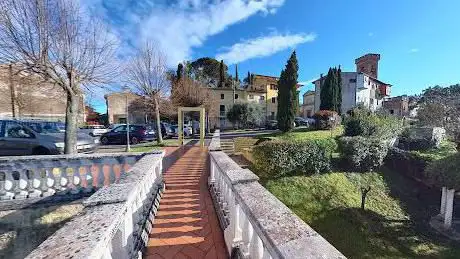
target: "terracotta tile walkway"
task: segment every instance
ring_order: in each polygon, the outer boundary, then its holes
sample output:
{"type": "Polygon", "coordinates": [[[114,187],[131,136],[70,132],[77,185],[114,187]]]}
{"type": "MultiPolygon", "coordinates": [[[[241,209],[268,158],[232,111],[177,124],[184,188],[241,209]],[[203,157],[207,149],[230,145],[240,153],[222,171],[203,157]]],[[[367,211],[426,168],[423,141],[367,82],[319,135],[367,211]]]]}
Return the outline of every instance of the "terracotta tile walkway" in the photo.
{"type": "Polygon", "coordinates": [[[172,258],[228,258],[223,237],[207,186],[208,169],[207,171],[207,150],[197,147],[186,147],[182,150],[175,150],[175,155],[179,157],[167,170],[164,175],[166,189],[160,203],[159,211],[155,219],[154,226],[143,258],[167,259],[172,258]]]}

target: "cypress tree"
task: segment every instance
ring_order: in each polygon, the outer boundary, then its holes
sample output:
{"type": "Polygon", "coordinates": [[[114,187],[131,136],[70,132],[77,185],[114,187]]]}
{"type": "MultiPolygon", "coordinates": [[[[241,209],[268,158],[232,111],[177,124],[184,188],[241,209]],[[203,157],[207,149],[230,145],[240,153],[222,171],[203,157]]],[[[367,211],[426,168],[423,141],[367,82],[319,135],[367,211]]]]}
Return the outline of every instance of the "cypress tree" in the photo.
{"type": "Polygon", "coordinates": [[[181,80],[184,73],[184,67],[182,63],[179,63],[177,69],[176,73],[176,77],[177,81],[180,81],[181,80]]]}
{"type": "Polygon", "coordinates": [[[332,110],[333,107],[332,102],[333,96],[333,92],[331,82],[333,75],[332,68],[329,68],[328,74],[322,83],[320,87],[320,110],[332,110]]]}
{"type": "Polygon", "coordinates": [[[218,87],[223,87],[225,84],[225,77],[224,64],[223,60],[221,60],[219,70],[219,78],[218,87]]]}
{"type": "Polygon", "coordinates": [[[342,84],[341,71],[340,64],[337,71],[337,106],[338,107],[337,111],[340,115],[341,113],[342,95],[342,84]]]}
{"type": "Polygon", "coordinates": [[[238,68],[236,63],[235,68],[235,80],[238,85],[239,80],[238,73],[238,68]]]}
{"type": "Polygon", "coordinates": [[[297,90],[298,68],[298,64],[295,50],[291,55],[286,65],[284,70],[282,70],[278,83],[278,99],[277,116],[278,126],[280,130],[284,132],[288,131],[292,129],[294,125],[294,119],[297,113],[298,105],[298,94],[297,90]]]}
{"type": "Polygon", "coordinates": [[[248,81],[249,82],[247,82],[249,86],[253,84],[252,83],[250,72],[248,70],[248,76],[247,74],[248,81]]]}

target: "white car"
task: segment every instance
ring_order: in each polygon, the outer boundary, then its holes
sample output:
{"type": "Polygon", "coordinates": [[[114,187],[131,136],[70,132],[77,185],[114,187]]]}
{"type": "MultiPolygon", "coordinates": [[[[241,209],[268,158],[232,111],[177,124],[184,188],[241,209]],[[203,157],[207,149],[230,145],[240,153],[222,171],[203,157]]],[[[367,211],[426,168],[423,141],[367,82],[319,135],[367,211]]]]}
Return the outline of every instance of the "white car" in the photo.
{"type": "MultiPolygon", "coordinates": [[[[185,136],[191,136],[192,134],[192,128],[190,126],[184,125],[184,131],[183,129],[184,135],[185,136]]],[[[171,127],[174,131],[174,136],[177,137],[178,135],[178,125],[171,125],[171,127]]]]}
{"type": "Polygon", "coordinates": [[[101,125],[89,125],[82,127],[81,130],[86,133],[90,135],[91,136],[95,137],[96,136],[100,136],[107,132],[108,132],[108,130],[105,126],[101,125]]]}

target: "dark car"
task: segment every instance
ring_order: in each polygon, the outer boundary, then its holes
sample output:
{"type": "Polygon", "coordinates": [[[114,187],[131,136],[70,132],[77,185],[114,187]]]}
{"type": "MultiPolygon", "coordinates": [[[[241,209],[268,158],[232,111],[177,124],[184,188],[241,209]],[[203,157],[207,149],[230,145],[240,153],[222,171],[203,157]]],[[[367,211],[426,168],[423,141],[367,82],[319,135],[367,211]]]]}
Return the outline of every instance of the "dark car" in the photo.
{"type": "Polygon", "coordinates": [[[296,128],[297,127],[302,126],[307,126],[308,128],[309,124],[309,121],[301,117],[296,117],[294,120],[296,128]]]}
{"type": "MultiPolygon", "coordinates": [[[[106,145],[109,144],[125,144],[127,139],[127,125],[121,125],[114,128],[110,131],[102,135],[100,139],[102,144],[106,145]]],[[[155,137],[154,131],[148,130],[146,126],[138,125],[129,125],[129,133],[130,143],[135,144],[145,141],[154,141],[155,137]]]]}
{"type": "Polygon", "coordinates": [[[278,124],[277,120],[268,120],[266,123],[266,128],[269,129],[278,129],[278,124]]]}
{"type": "MultiPolygon", "coordinates": [[[[174,136],[174,129],[170,124],[163,122],[160,123],[161,127],[161,133],[163,138],[170,138],[174,136]]],[[[157,128],[155,123],[151,123],[153,124],[148,124],[146,125],[147,129],[148,129],[154,132],[156,139],[156,128],[157,128]]]]}

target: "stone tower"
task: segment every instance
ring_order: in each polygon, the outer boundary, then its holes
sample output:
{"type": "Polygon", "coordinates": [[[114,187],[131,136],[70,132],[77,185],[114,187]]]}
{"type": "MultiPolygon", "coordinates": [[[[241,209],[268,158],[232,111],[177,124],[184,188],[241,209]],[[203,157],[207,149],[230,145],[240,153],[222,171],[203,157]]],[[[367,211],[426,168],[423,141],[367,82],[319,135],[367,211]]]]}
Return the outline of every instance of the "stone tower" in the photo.
{"type": "Polygon", "coordinates": [[[374,54],[370,53],[356,59],[355,61],[356,67],[356,71],[365,73],[377,79],[378,77],[378,63],[380,59],[380,54],[374,54]]]}

